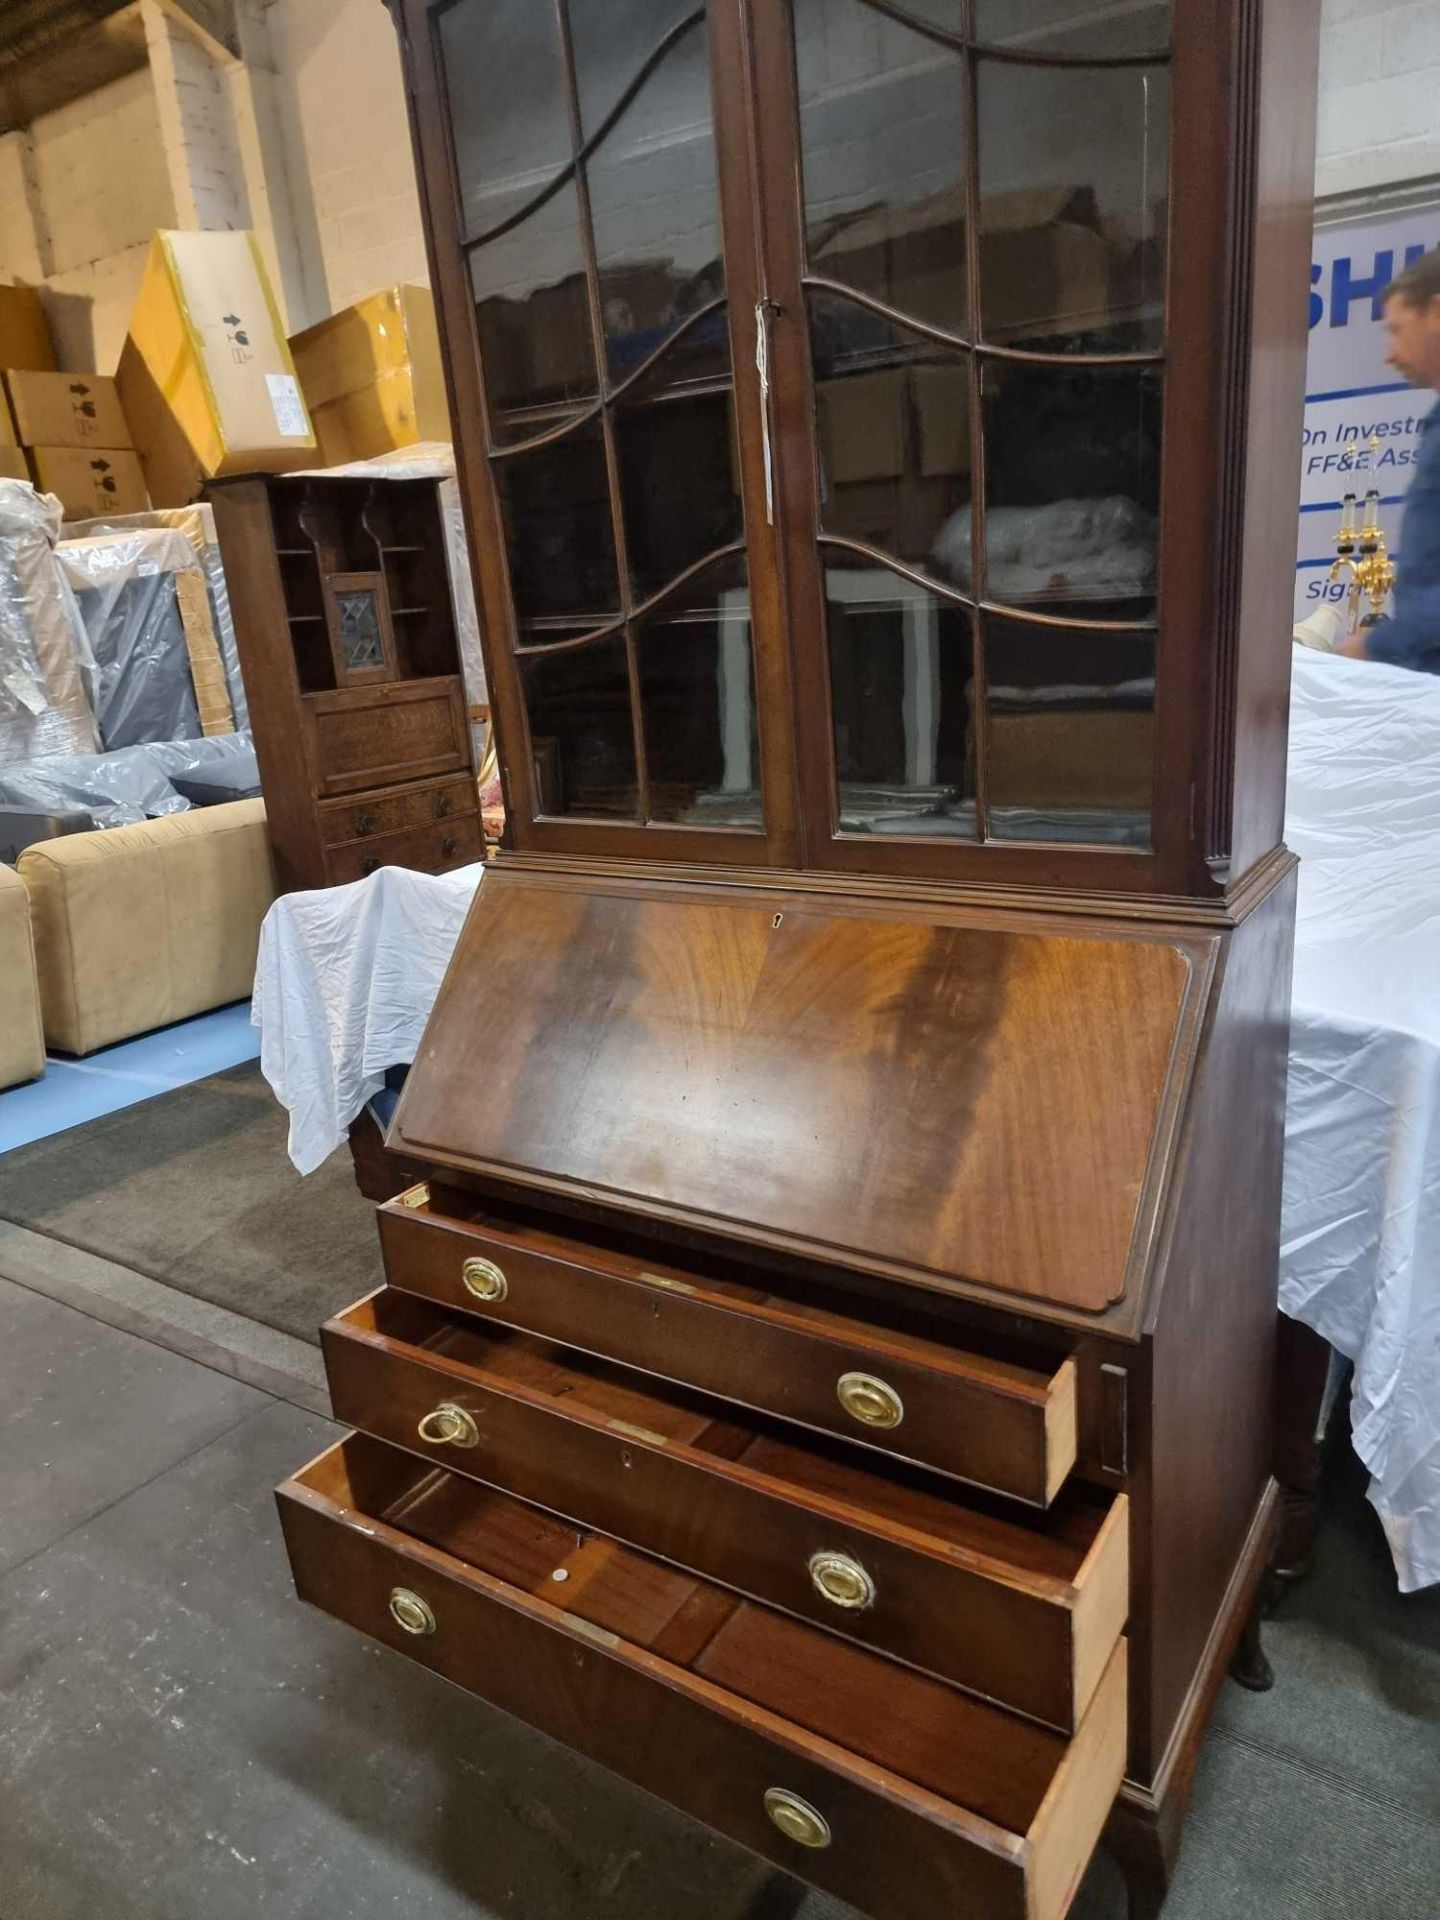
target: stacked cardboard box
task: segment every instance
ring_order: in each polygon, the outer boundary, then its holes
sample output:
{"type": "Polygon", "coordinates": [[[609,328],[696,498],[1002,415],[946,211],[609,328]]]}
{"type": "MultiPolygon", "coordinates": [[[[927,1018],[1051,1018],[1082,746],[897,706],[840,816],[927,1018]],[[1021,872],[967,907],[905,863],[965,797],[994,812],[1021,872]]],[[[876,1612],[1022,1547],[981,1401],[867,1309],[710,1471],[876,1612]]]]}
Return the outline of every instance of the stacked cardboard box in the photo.
{"type": "Polygon", "coordinates": [[[317,448],[276,303],[253,235],[247,232],[159,232],[154,236],[117,373],[120,395],[155,505],[174,508],[194,502],[208,479],[236,473],[282,471],[317,464],[317,448]]]}
{"type": "MultiPolygon", "coordinates": [[[[51,370],[55,367],[53,348],[38,291],[28,286],[0,285],[0,368],[51,370]]],[[[8,405],[0,393],[0,479],[28,480],[31,476],[27,459],[17,439],[8,405]]]]}
{"type": "Polygon", "coordinates": [[[326,466],[372,458],[419,442],[447,441],[451,438],[433,299],[428,287],[407,283],[378,292],[291,338],[289,345],[326,466]]]}
{"type": "Polygon", "coordinates": [[[40,490],[60,498],[67,518],[142,510],[148,505],[143,477],[113,379],[93,374],[11,369],[3,375],[14,439],[26,450],[30,476],[40,490]]]}

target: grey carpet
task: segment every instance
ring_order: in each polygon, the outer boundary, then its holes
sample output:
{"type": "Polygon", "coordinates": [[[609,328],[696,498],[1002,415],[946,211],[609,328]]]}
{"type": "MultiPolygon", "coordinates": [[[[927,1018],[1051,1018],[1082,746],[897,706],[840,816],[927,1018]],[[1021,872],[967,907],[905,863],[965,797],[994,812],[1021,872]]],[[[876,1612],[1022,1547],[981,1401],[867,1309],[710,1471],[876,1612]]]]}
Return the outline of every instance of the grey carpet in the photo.
{"type": "Polygon", "coordinates": [[[317,1341],[319,1323],[381,1282],[383,1277],[372,1208],[355,1189],[349,1155],[343,1150],[303,1181],[285,1155],[287,1119],[253,1062],[0,1156],[0,1217],[67,1242],[302,1339],[317,1341]]]}

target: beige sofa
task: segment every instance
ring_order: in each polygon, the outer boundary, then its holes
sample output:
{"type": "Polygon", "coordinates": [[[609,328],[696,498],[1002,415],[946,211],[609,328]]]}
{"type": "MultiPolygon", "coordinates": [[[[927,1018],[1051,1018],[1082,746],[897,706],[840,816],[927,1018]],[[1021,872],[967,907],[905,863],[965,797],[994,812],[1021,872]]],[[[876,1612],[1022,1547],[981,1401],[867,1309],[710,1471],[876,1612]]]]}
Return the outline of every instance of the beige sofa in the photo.
{"type": "Polygon", "coordinates": [[[97,832],[61,836],[24,850],[16,866],[30,902],[45,1040],[54,1050],[80,1054],[246,997],[251,993],[260,924],[274,896],[263,801],[252,799],[97,832]]]}
{"type": "Polygon", "coordinates": [[[45,1054],[29,901],[26,887],[13,869],[0,864],[0,1090],[34,1078],[43,1073],[45,1054]]]}

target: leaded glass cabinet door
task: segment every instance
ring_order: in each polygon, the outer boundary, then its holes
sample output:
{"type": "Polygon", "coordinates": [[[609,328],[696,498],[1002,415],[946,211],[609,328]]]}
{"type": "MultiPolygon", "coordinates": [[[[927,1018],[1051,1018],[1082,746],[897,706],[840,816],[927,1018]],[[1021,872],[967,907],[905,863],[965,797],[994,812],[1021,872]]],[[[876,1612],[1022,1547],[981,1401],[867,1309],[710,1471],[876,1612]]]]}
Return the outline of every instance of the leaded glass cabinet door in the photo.
{"type": "Polygon", "coordinates": [[[1170,97],[1168,3],[1144,0],[754,0],[758,65],[784,68],[790,111],[760,121],[772,179],[785,171],[784,127],[793,141],[792,194],[777,196],[769,227],[770,294],[798,324],[771,327],[777,379],[794,388],[784,498],[803,743],[802,776],[810,864],[989,878],[1099,877],[1139,886],[1155,842],[1161,475],[1165,382],[1170,97]]]}
{"type": "Polygon", "coordinates": [[[422,12],[428,60],[409,47],[416,113],[471,503],[517,845],[748,863],[793,859],[789,723],[760,713],[787,700],[777,595],[753,582],[775,576],[755,380],[755,251],[747,142],[716,143],[716,124],[746,124],[734,0],[442,0],[422,12]],[[474,369],[456,366],[456,331],[475,345],[474,369]],[[750,371],[737,400],[736,364],[750,371]]]}

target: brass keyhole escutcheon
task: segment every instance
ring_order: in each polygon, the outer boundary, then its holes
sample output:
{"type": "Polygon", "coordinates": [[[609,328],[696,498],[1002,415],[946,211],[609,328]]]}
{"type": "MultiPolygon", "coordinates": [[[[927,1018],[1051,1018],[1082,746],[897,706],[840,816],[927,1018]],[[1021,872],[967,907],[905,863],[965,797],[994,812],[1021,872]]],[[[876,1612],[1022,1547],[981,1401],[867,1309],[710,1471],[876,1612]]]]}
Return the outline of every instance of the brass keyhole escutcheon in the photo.
{"type": "Polygon", "coordinates": [[[430,1607],[419,1595],[408,1589],[398,1587],[392,1591],[389,1600],[389,1610],[396,1623],[407,1633],[420,1637],[433,1635],[437,1630],[436,1618],[430,1607]]]}
{"type": "Polygon", "coordinates": [[[866,1609],[874,1603],[876,1592],[875,1581],[859,1561],[844,1552],[823,1551],[813,1554],[808,1563],[813,1585],[820,1596],[834,1605],[849,1610],[866,1609]]]}
{"type": "Polygon", "coordinates": [[[890,1429],[899,1425],[904,1417],[903,1401],[895,1389],[879,1378],[862,1372],[846,1372],[837,1382],[837,1392],[841,1405],[855,1420],[871,1428],[890,1429]]]}
{"type": "Polygon", "coordinates": [[[787,1838],[802,1846],[817,1850],[830,1846],[832,1838],[828,1823],[816,1808],[795,1793],[783,1788],[769,1788],[764,1795],[765,1810],[773,1825],[787,1838]]]}
{"type": "Polygon", "coordinates": [[[479,1433],[475,1421],[468,1411],[453,1403],[443,1403],[419,1420],[417,1431],[422,1439],[433,1444],[449,1444],[459,1448],[471,1448],[479,1444],[479,1433]]]}
{"type": "Polygon", "coordinates": [[[477,1298],[488,1303],[495,1303],[504,1299],[508,1292],[508,1282],[502,1269],[492,1261],[481,1257],[472,1257],[465,1260],[461,1272],[462,1282],[467,1291],[477,1298]]]}

